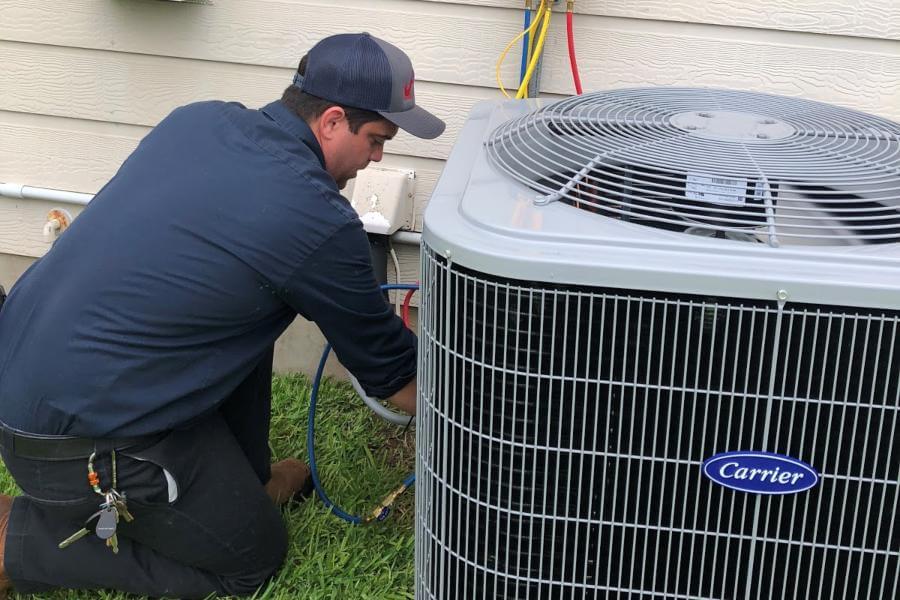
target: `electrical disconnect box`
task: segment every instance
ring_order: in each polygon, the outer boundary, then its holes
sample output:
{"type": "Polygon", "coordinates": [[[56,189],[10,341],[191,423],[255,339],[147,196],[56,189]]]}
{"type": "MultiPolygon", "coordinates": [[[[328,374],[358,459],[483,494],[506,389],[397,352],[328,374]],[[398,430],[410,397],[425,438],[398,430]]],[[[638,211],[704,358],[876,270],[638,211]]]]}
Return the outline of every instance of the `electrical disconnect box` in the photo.
{"type": "Polygon", "coordinates": [[[415,171],[406,169],[393,169],[377,167],[370,167],[358,173],[354,185],[351,204],[359,215],[367,232],[389,235],[400,229],[411,229],[414,221],[414,210],[413,201],[415,190],[415,171]]]}

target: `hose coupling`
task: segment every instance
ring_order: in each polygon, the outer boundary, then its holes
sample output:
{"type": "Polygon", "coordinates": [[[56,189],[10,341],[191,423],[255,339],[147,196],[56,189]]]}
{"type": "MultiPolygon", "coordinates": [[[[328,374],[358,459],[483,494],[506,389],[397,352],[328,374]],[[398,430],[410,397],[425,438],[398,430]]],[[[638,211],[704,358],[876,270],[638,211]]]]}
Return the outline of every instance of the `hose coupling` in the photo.
{"type": "Polygon", "coordinates": [[[399,496],[408,489],[409,485],[403,484],[401,486],[386,496],[382,502],[372,510],[369,516],[364,521],[365,524],[376,522],[384,521],[390,513],[394,503],[399,496]]]}
{"type": "Polygon", "coordinates": [[[567,9],[566,7],[567,12],[574,12],[574,1],[576,0],[567,0],[567,9]]]}

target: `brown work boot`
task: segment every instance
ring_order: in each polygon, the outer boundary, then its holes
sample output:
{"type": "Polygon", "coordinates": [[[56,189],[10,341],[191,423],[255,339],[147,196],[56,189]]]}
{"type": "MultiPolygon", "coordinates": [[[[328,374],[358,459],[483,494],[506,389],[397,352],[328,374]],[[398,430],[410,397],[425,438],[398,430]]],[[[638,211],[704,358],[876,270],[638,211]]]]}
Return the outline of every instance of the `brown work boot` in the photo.
{"type": "Polygon", "coordinates": [[[307,497],[312,491],[312,479],[309,467],[303,461],[293,458],[289,458],[271,464],[271,477],[265,486],[266,492],[275,504],[281,506],[290,500],[301,501],[307,497]]]}
{"type": "Polygon", "coordinates": [[[12,507],[13,497],[6,495],[0,495],[0,600],[5,600],[8,596],[8,592],[12,586],[11,582],[6,573],[4,560],[5,554],[6,537],[10,513],[12,507]]]}

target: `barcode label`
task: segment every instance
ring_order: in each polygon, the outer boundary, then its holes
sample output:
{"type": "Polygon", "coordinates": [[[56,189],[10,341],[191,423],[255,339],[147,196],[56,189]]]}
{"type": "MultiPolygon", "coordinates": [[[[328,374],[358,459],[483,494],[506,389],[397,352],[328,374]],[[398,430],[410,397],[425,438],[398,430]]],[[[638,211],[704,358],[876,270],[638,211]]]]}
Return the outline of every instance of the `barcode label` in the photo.
{"type": "Polygon", "coordinates": [[[698,173],[688,173],[685,194],[688,199],[708,203],[731,206],[745,206],[748,180],[744,178],[727,178],[698,173]]]}

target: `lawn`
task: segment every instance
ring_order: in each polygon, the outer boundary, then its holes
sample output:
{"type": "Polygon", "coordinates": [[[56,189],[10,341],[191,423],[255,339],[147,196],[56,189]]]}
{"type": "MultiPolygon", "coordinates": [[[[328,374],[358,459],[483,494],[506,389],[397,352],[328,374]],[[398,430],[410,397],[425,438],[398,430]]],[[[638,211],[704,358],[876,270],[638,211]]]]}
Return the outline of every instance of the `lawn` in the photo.
{"type": "MultiPolygon", "coordinates": [[[[398,501],[387,521],[369,526],[354,526],[333,516],[318,499],[287,509],[284,514],[289,527],[290,547],[285,565],[272,581],[253,597],[259,600],[317,599],[396,600],[413,598],[414,534],[413,528],[414,490],[410,488],[398,501]]],[[[414,469],[414,433],[389,424],[372,414],[347,384],[327,381],[321,386],[317,410],[316,447],[320,477],[330,499],[352,514],[367,513],[414,469]]],[[[306,437],[310,381],[304,376],[275,376],[273,383],[273,412],[271,442],[274,460],[291,456],[307,458],[306,437]]],[[[75,599],[136,600],[140,597],[117,593],[61,591],[51,594],[11,597],[54,600],[75,599]]],[[[18,493],[4,468],[0,474],[0,488],[7,493],[18,493]]]]}

